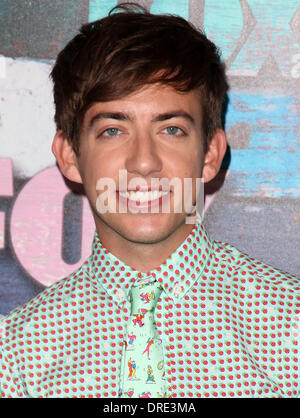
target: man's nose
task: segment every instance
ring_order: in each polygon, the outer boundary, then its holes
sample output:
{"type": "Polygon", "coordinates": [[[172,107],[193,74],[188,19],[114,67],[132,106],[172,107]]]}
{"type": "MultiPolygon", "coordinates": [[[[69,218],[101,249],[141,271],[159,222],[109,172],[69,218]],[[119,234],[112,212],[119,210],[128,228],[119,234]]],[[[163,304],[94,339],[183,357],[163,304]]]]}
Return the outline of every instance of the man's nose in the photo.
{"type": "Polygon", "coordinates": [[[152,138],[151,134],[147,134],[143,133],[143,134],[136,135],[129,148],[126,160],[126,167],[127,171],[141,176],[146,177],[156,172],[160,172],[162,169],[162,162],[161,158],[159,154],[158,144],[156,144],[154,138],[152,138]]]}

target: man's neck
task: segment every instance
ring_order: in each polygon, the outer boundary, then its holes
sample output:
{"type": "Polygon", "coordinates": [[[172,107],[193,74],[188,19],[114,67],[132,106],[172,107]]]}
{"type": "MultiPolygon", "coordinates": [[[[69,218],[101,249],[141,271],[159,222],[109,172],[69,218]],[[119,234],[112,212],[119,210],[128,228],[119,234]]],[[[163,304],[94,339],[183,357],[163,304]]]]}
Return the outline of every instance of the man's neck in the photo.
{"type": "Polygon", "coordinates": [[[162,264],[182,243],[190,233],[195,225],[192,224],[187,224],[183,223],[172,231],[163,239],[154,243],[146,243],[134,242],[127,239],[98,219],[96,221],[96,228],[102,245],[116,257],[131,267],[142,272],[148,272],[162,264]]]}

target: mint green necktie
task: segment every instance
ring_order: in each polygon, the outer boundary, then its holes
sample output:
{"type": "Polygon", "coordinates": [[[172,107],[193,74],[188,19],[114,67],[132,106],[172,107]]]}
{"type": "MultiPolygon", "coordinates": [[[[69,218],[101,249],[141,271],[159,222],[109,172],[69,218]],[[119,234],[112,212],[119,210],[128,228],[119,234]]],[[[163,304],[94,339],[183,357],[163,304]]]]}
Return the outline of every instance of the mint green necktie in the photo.
{"type": "Polygon", "coordinates": [[[131,315],[128,322],[126,339],[123,354],[123,362],[121,374],[121,397],[146,398],[152,398],[165,397],[165,385],[164,374],[163,351],[161,341],[159,337],[154,318],[154,310],[158,299],[162,291],[160,284],[156,281],[143,281],[132,287],[130,292],[131,306],[131,315]]]}

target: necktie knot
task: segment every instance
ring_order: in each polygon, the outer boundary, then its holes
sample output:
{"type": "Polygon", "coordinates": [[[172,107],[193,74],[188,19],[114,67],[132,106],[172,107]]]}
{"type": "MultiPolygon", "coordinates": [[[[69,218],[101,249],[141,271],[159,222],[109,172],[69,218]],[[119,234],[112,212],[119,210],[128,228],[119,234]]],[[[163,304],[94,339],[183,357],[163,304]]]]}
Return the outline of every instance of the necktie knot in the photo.
{"type": "Polygon", "coordinates": [[[132,286],[130,293],[131,307],[131,314],[137,314],[139,313],[144,314],[147,312],[154,311],[156,305],[162,291],[161,285],[157,281],[145,283],[135,285],[137,286],[132,286]]]}

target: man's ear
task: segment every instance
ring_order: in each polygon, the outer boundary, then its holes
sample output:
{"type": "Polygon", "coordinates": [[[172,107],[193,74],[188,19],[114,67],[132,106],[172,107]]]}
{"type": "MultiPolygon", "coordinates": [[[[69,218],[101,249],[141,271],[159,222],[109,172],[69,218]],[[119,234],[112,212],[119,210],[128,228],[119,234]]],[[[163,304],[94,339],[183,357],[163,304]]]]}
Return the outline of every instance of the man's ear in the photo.
{"type": "Polygon", "coordinates": [[[204,163],[202,173],[202,177],[205,183],[209,182],[216,176],[220,169],[227,147],[226,136],[225,132],[221,129],[217,129],[212,138],[208,146],[208,149],[204,157],[204,163]]]}
{"type": "Polygon", "coordinates": [[[61,130],[59,130],[54,137],[52,145],[52,151],[56,159],[61,171],[65,177],[74,182],[82,183],[82,179],[78,167],[78,163],[76,155],[69,140],[64,136],[61,130]]]}

